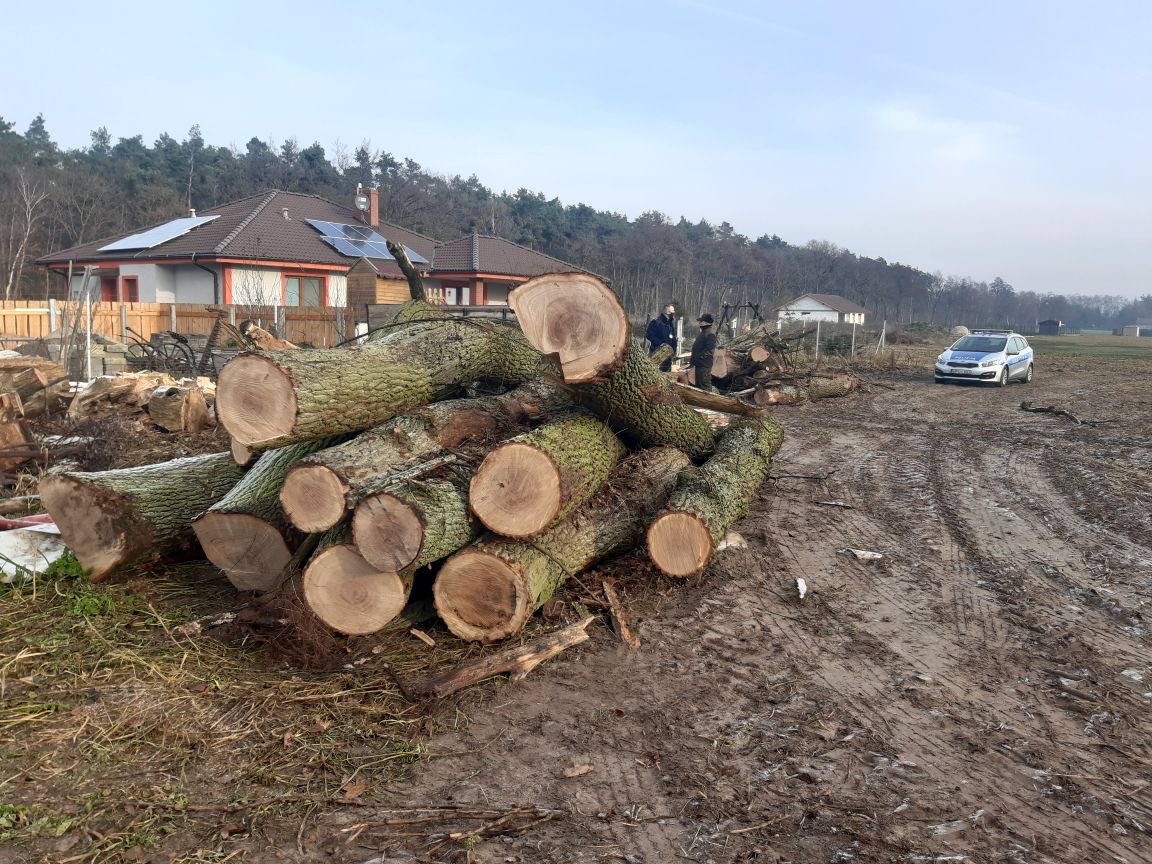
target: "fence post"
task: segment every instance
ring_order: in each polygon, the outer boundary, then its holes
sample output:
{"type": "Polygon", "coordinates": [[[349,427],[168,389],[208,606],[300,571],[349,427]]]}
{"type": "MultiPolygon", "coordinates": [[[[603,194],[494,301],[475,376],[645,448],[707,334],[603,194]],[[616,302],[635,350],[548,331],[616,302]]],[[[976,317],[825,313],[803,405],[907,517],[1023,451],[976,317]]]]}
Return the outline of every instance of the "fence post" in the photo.
{"type": "Polygon", "coordinates": [[[126,303],[119,303],[121,333],[121,341],[126,341],[127,336],[128,318],[128,311],[126,303]]]}
{"type": "Polygon", "coordinates": [[[817,322],[816,335],[816,346],[815,353],[814,368],[818,368],[820,353],[820,342],[821,322],[818,318],[817,322]]]}
{"type": "Polygon", "coordinates": [[[58,310],[55,299],[49,299],[48,303],[49,315],[49,332],[53,333],[57,331],[57,316],[58,310]]]}
{"type": "Polygon", "coordinates": [[[346,340],[346,322],[344,308],[338,307],[336,311],[335,323],[336,329],[336,343],[346,340]]]}
{"type": "Polygon", "coordinates": [[[228,310],[229,323],[232,327],[236,326],[236,310],[234,305],[229,305],[228,310]]]}
{"type": "Polygon", "coordinates": [[[275,318],[277,335],[282,339],[285,338],[287,318],[286,313],[286,307],[278,305],[275,309],[275,318]]]}
{"type": "Polygon", "coordinates": [[[170,304],[169,312],[170,324],[169,330],[173,331],[177,331],[177,319],[176,304],[170,304]]]}
{"type": "Polygon", "coordinates": [[[855,356],[856,344],[856,333],[857,323],[853,321],[852,327],[850,356],[853,360],[855,356]]]}

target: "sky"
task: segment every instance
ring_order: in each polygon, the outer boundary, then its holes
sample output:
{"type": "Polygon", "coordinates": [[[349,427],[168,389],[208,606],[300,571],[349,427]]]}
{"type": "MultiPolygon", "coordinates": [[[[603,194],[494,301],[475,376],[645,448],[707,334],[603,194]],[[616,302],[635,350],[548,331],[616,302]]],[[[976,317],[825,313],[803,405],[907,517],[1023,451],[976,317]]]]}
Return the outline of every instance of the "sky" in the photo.
{"type": "Polygon", "coordinates": [[[195,123],[209,144],[241,147],[251,138],[321,143],[331,159],[338,143],[351,150],[364,141],[444,175],[474,175],[496,191],[521,189],[634,217],[647,210],[730,225],[749,238],[774,234],[795,245],[821,239],[869,257],[982,281],[1000,277],[1021,291],[1138,296],[1152,291],[1152,2],[858,2],[709,0],[538,2],[320,2],[69,3],[5,3],[0,18],[10,34],[0,75],[0,115],[22,130],[40,112],[59,145],[80,148],[101,125],[116,138],[141,134],[150,143],[165,131],[181,140],[195,123]]]}

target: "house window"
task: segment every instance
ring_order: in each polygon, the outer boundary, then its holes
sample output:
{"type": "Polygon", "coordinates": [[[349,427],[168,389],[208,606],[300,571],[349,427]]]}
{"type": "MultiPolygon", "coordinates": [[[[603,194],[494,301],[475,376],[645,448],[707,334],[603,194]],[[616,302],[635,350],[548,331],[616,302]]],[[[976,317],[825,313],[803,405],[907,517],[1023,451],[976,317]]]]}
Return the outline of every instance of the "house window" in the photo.
{"type": "Polygon", "coordinates": [[[325,305],[325,277],[300,274],[284,274],[284,306],[320,307],[325,305]]]}
{"type": "Polygon", "coordinates": [[[121,302],[139,302],[138,277],[134,276],[124,276],[121,280],[121,289],[120,298],[121,302]]]}
{"type": "Polygon", "coordinates": [[[116,302],[119,298],[117,290],[117,276],[105,276],[101,278],[100,286],[101,290],[101,300],[107,302],[116,302]]]}

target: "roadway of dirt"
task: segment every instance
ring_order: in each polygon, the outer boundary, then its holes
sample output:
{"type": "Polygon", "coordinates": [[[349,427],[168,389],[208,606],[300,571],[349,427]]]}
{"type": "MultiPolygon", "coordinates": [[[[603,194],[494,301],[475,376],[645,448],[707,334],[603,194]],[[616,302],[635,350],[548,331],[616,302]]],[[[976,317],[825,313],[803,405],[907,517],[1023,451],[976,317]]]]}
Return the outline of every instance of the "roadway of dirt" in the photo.
{"type": "Polygon", "coordinates": [[[428,759],[390,793],[399,802],[555,808],[556,817],[519,834],[428,854],[424,841],[392,837],[365,812],[325,814],[305,839],[324,861],[594,862],[1123,862],[1152,862],[1152,664],[1148,605],[1152,595],[1152,361],[1068,361],[1041,371],[1033,385],[997,389],[934,385],[919,373],[891,373],[863,395],[779,411],[788,439],[750,517],[738,526],[749,548],[723,551],[708,572],[687,586],[659,582],[641,562],[617,568],[644,646],[628,651],[606,628],[518,684],[467,694],[444,713],[428,759]],[[1097,427],[1019,410],[1021,399],[1057,405],[1084,419],[1116,420],[1097,427]],[[883,554],[870,564],[841,551],[850,547],[883,554]]]}

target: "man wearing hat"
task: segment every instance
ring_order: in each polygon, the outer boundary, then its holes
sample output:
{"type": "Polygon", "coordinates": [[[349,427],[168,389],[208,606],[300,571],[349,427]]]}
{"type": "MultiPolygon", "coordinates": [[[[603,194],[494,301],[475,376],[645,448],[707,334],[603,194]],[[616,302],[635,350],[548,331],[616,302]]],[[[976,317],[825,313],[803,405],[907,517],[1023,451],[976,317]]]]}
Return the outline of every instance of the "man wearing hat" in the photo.
{"type": "Polygon", "coordinates": [[[711,374],[717,342],[717,338],[712,329],[714,318],[710,313],[703,313],[697,320],[700,331],[693,344],[691,351],[690,364],[693,368],[696,387],[708,392],[712,392],[711,374]]]}

